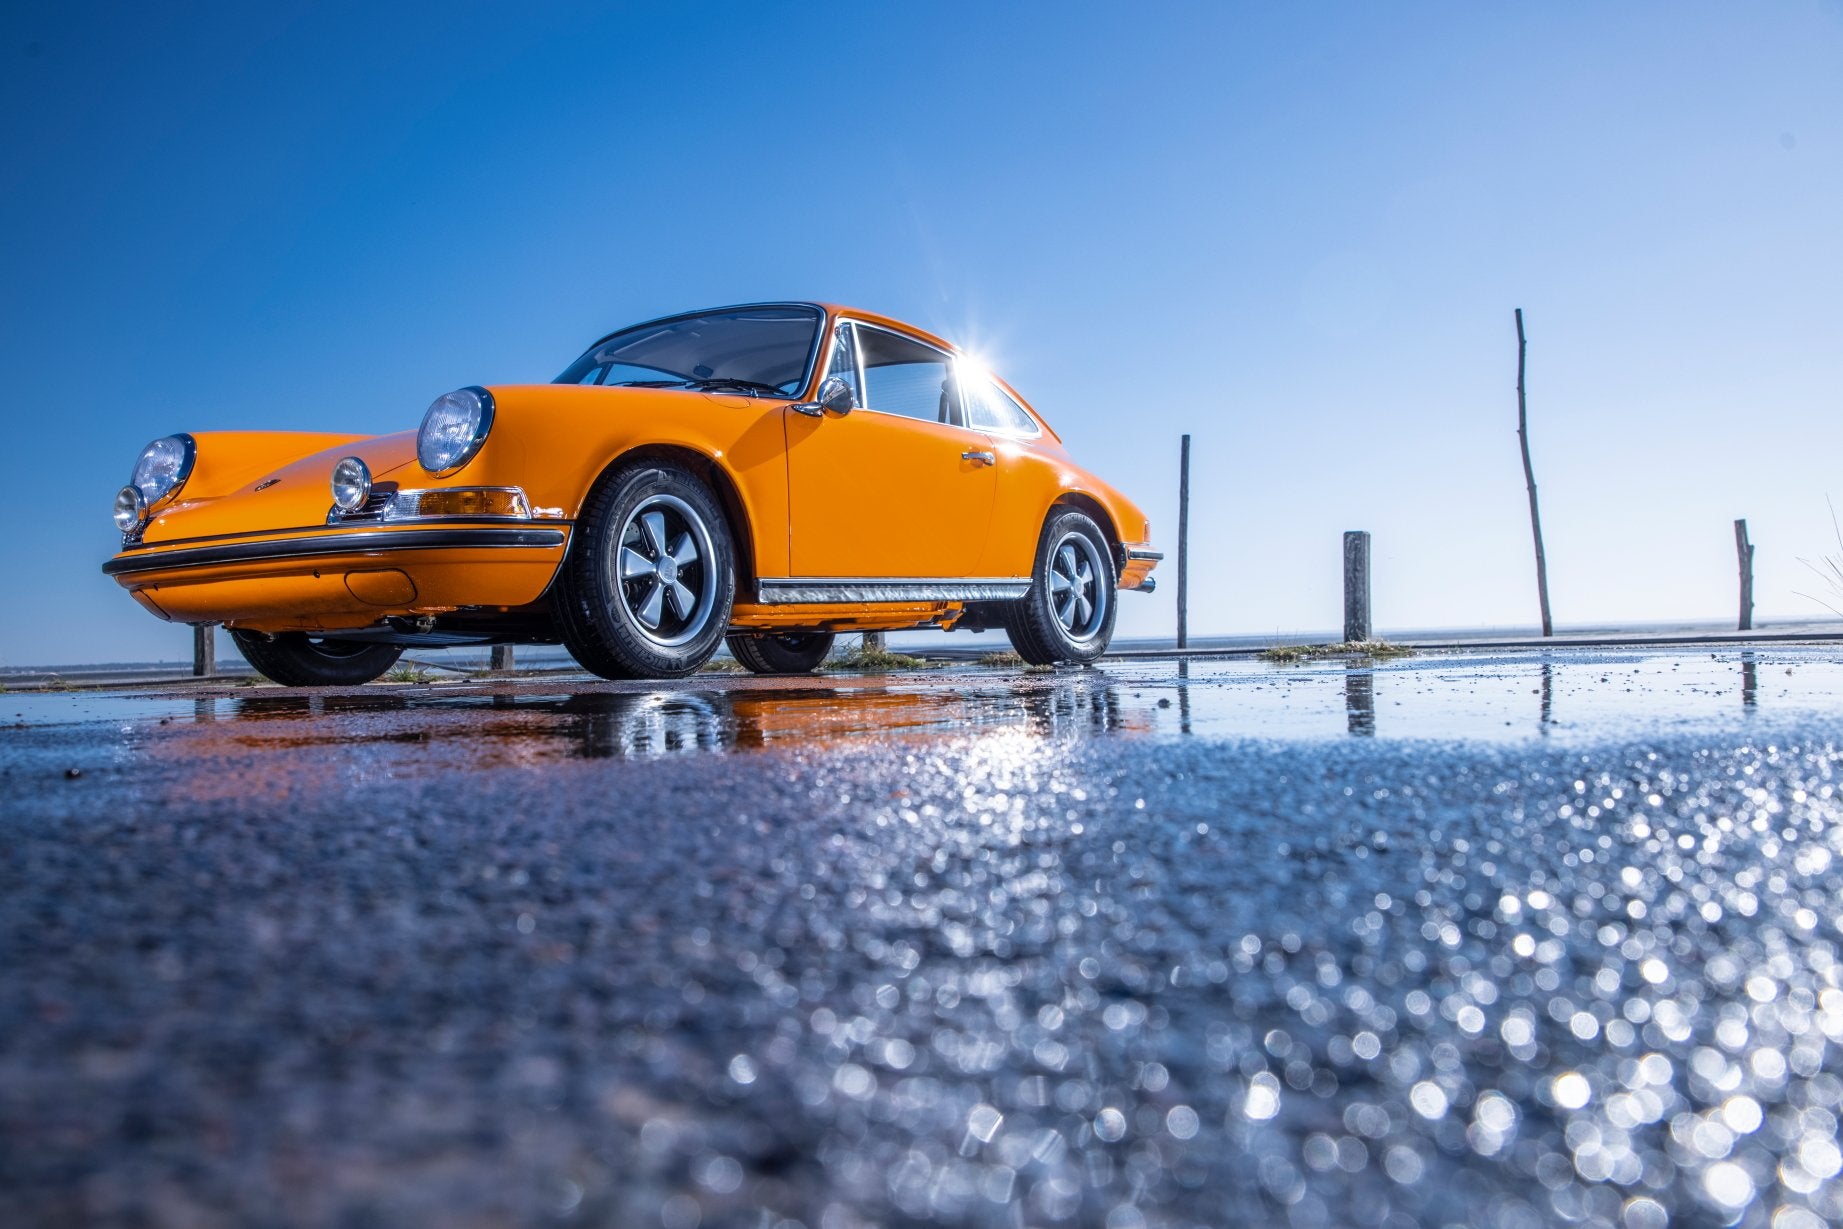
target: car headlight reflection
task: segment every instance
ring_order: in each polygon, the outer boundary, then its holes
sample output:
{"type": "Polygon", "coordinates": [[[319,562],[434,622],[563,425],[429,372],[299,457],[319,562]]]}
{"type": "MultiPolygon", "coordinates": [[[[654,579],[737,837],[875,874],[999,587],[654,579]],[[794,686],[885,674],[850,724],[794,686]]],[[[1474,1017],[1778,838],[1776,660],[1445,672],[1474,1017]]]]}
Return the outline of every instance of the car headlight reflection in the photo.
{"type": "Polygon", "coordinates": [[[469,387],[446,394],[434,402],[427,411],[418,432],[417,443],[418,461],[427,472],[439,476],[456,471],[475,455],[491,429],[494,413],[494,403],[491,393],[481,387],[469,387]]]}

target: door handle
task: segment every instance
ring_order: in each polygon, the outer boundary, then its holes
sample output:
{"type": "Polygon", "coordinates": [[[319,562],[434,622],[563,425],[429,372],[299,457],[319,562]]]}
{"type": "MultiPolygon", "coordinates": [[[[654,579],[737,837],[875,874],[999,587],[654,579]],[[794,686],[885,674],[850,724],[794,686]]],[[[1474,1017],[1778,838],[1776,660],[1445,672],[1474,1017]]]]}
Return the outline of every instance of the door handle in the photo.
{"type": "Polygon", "coordinates": [[[977,462],[989,466],[994,466],[996,461],[995,454],[990,451],[977,450],[962,452],[962,459],[977,462]]]}

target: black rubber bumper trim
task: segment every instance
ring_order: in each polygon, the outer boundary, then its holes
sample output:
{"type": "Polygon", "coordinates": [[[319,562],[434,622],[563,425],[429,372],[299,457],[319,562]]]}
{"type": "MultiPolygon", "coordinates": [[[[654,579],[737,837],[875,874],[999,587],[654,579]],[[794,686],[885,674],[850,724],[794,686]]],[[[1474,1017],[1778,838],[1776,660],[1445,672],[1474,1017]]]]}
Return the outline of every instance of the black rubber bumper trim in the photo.
{"type": "Polygon", "coordinates": [[[262,541],[119,555],[102,565],[103,573],[110,576],[232,563],[334,555],[366,555],[383,552],[441,549],[506,548],[547,548],[563,546],[567,535],[561,528],[514,528],[477,528],[416,531],[350,531],[307,538],[262,541]]]}

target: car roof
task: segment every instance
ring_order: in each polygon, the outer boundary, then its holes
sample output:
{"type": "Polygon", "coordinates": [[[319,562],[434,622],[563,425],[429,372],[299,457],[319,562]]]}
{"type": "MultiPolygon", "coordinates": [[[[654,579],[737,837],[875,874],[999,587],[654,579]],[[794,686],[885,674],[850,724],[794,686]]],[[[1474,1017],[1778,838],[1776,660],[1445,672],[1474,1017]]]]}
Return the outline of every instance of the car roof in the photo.
{"type": "MultiPolygon", "coordinates": [[[[959,356],[967,355],[961,347],[923,328],[897,318],[855,307],[813,300],[776,300],[707,307],[678,312],[624,326],[604,336],[595,343],[631,329],[710,313],[780,307],[797,307],[815,309],[828,318],[844,317],[898,330],[959,356]]],[[[1022,405],[1043,431],[1060,443],[1061,437],[1049,423],[1007,382],[995,373],[989,373],[1014,400],[1022,405]]]]}

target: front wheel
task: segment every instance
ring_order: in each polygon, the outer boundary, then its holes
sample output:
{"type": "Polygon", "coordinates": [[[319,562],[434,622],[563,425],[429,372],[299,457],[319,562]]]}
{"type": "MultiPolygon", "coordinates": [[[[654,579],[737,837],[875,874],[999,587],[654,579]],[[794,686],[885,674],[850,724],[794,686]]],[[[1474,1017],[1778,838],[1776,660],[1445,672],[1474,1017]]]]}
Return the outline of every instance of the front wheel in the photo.
{"type": "Polygon", "coordinates": [[[397,646],[310,636],[304,633],[284,633],[270,637],[257,632],[232,628],[232,639],[249,664],[269,680],[287,687],[361,685],[379,678],[395,664],[403,650],[397,646]]]}
{"type": "Polygon", "coordinates": [[[1088,515],[1069,509],[1051,515],[1041,536],[1028,595],[1003,607],[1006,630],[1015,650],[1031,665],[1047,665],[1063,662],[1086,664],[1099,659],[1108,648],[1114,625],[1117,572],[1106,536],[1088,515]]]}
{"type": "Polygon", "coordinates": [[[728,645],[738,662],[751,672],[759,674],[809,674],[824,661],[832,648],[835,638],[834,634],[821,632],[760,635],[734,633],[727,638],[728,645]]]}
{"type": "Polygon", "coordinates": [[[600,482],[587,501],[561,579],[558,610],[564,643],[581,666],[604,678],[669,678],[691,675],[708,661],[724,638],[734,598],[735,582],[731,538],[721,507],[706,485],[685,468],[670,462],[636,462],[613,471],[600,482]]]}

